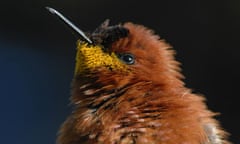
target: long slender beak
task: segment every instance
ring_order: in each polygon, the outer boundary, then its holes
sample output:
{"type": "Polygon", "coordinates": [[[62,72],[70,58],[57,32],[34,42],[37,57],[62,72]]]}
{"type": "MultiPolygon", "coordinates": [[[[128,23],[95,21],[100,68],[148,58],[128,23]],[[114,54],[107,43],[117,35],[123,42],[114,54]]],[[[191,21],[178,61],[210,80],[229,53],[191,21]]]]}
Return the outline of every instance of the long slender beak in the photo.
{"type": "Polygon", "coordinates": [[[55,15],[68,26],[78,34],[80,35],[80,37],[87,41],[87,42],[91,44],[93,43],[84,33],[84,32],[77,27],[70,21],[59,12],[56,10],[50,7],[46,7],[47,10],[54,15],[55,15]]]}

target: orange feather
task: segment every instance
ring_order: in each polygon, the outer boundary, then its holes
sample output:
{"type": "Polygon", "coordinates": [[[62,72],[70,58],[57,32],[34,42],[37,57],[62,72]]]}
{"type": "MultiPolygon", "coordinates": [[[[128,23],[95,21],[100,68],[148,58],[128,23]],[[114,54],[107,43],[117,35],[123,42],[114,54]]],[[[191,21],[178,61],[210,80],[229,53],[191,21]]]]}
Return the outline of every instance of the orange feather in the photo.
{"type": "MultiPolygon", "coordinates": [[[[118,38],[110,44],[108,49],[115,53],[129,53],[134,54],[135,63],[129,66],[131,73],[124,73],[101,68],[93,72],[79,74],[74,77],[72,84],[72,94],[71,101],[74,106],[73,112],[67,119],[60,129],[58,140],[58,144],[228,144],[227,135],[220,127],[218,123],[214,118],[216,114],[207,109],[204,97],[193,93],[189,89],[184,86],[183,77],[180,71],[179,63],[174,58],[175,53],[170,46],[151,31],[143,26],[130,23],[126,23],[121,26],[129,31],[128,35],[118,38]]],[[[105,23],[104,28],[109,28],[105,23]]]]}

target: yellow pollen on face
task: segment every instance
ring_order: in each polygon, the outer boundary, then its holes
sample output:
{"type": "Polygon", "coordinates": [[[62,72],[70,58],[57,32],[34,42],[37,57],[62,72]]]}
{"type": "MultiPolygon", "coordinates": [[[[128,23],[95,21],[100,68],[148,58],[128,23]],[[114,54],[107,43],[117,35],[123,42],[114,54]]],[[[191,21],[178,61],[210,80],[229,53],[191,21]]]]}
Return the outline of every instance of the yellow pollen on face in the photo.
{"type": "Polygon", "coordinates": [[[77,41],[77,51],[76,60],[75,75],[81,73],[87,72],[88,71],[95,70],[98,68],[108,68],[108,69],[113,71],[116,70],[127,71],[127,65],[126,65],[120,61],[116,54],[114,52],[108,53],[107,53],[103,51],[101,46],[99,45],[93,45],[85,43],[86,42],[77,41]]]}

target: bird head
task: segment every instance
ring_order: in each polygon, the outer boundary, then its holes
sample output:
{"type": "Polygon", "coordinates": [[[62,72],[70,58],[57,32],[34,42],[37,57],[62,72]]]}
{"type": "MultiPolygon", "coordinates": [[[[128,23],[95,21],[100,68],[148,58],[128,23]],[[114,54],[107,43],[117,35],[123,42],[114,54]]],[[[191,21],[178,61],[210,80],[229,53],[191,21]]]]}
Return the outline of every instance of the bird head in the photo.
{"type": "Polygon", "coordinates": [[[174,59],[174,52],[168,44],[157,36],[150,30],[142,26],[131,23],[119,24],[120,25],[109,26],[109,21],[107,20],[101,25],[92,33],[89,36],[93,43],[89,43],[85,41],[81,40],[77,40],[77,51],[75,73],[75,77],[92,74],[95,76],[103,77],[109,81],[121,82],[122,80],[134,82],[135,81],[148,81],[155,82],[163,84],[169,84],[176,81],[174,80],[182,77],[179,71],[178,61],[177,63],[174,59]]]}
{"type": "Polygon", "coordinates": [[[182,84],[180,80],[182,76],[179,72],[179,63],[174,60],[174,52],[171,48],[164,40],[160,40],[159,36],[155,35],[152,30],[147,29],[143,26],[130,23],[121,24],[112,26],[109,26],[109,20],[107,20],[100,25],[94,32],[86,35],[71,22],[60,13],[54,9],[46,7],[52,14],[56,15],[66,24],[77,33],[80,37],[77,43],[77,50],[75,72],[74,78],[77,79],[84,76],[103,77],[109,81],[121,82],[118,80],[133,81],[149,81],[159,83],[163,85],[172,84],[172,82],[182,84]]]}

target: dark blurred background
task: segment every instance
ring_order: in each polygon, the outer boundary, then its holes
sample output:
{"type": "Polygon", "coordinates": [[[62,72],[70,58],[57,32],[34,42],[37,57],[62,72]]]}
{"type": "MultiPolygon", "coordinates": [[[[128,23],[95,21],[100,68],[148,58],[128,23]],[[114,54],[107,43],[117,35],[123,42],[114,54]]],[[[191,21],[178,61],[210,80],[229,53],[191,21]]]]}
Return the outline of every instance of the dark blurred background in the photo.
{"type": "Polygon", "coordinates": [[[239,37],[240,31],[240,0],[219,1],[215,0],[173,0],[157,1],[123,0],[119,1],[103,0],[40,0],[36,1],[26,0],[16,1],[2,1],[0,5],[0,93],[1,99],[0,110],[1,114],[0,123],[1,130],[0,135],[1,144],[55,144],[56,134],[59,127],[71,110],[69,105],[70,89],[70,85],[74,70],[75,48],[75,38],[68,29],[67,29],[43,7],[50,6],[57,9],[70,19],[84,31],[89,31],[93,30],[102,22],[107,18],[111,19],[112,24],[129,21],[144,25],[155,30],[155,32],[172,44],[177,53],[177,60],[181,61],[184,75],[186,76],[185,82],[188,87],[192,88],[194,92],[204,94],[208,99],[207,103],[212,110],[221,113],[221,116],[217,117],[221,122],[224,128],[232,134],[230,140],[236,144],[240,142],[240,122],[239,111],[240,107],[238,102],[240,81],[240,41],[239,37]]]}

